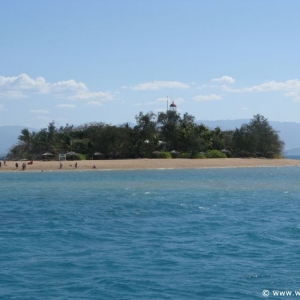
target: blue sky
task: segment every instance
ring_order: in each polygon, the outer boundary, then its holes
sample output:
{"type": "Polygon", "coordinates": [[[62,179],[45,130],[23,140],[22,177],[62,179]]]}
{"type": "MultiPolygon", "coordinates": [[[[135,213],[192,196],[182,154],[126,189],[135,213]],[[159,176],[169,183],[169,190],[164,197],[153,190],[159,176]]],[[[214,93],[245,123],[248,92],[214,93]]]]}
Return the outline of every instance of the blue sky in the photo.
{"type": "Polygon", "coordinates": [[[54,0],[50,1],[22,0],[1,1],[0,18],[0,126],[15,125],[43,128],[53,120],[59,125],[71,124],[78,125],[91,122],[104,122],[110,124],[120,124],[133,121],[139,112],[166,111],[167,101],[175,101],[181,114],[187,112],[195,116],[196,120],[241,119],[250,118],[258,112],[273,121],[285,121],[300,122],[300,75],[299,71],[300,53],[299,18],[300,0],[283,1],[275,0],[209,0],[150,0],[54,0]]]}

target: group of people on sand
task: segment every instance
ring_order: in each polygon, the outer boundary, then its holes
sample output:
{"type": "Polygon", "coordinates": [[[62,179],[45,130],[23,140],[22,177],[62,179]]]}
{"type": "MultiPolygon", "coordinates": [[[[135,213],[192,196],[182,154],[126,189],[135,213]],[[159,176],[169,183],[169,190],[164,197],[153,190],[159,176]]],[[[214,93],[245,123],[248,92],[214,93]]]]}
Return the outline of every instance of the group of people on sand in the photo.
{"type": "MultiPolygon", "coordinates": [[[[61,170],[63,166],[62,162],[60,162],[59,167],[61,170]]],[[[78,165],[77,161],[74,166],[75,166],[76,170],[78,166],[78,165]]],[[[74,165],[70,165],[71,167],[74,165]]]]}
{"type": "MultiPolygon", "coordinates": [[[[22,170],[25,171],[27,166],[27,162],[25,160],[21,165],[22,170]]],[[[4,162],[0,161],[0,169],[3,166],[7,166],[6,160],[2,161],[4,162]]],[[[75,162],[75,165],[71,164],[68,166],[72,167],[74,166],[76,170],[78,167],[78,162],[75,162]]],[[[19,166],[20,162],[15,162],[15,166],[16,170],[19,170],[19,166]]],[[[59,164],[59,168],[62,169],[64,165],[63,164],[60,160],[59,164]]],[[[92,169],[97,169],[97,167],[94,163],[94,165],[92,165],[92,169]]],[[[33,161],[30,161],[29,160],[28,165],[32,165],[33,163],[33,161]]]]}
{"type": "MultiPolygon", "coordinates": [[[[63,167],[63,165],[61,161],[59,164],[59,168],[62,169],[63,167]]],[[[78,165],[77,161],[74,165],[74,166],[77,170],[78,165]]],[[[92,169],[97,169],[96,165],[94,165],[93,164],[92,169]]],[[[70,165],[68,166],[73,167],[73,165],[70,165]]]]}
{"type": "MultiPolygon", "coordinates": [[[[5,166],[7,166],[6,161],[5,159],[3,162],[4,167],[5,166]]],[[[2,166],[2,162],[0,160],[0,169],[2,166]]]]}
{"type": "MultiPolygon", "coordinates": [[[[1,161],[0,162],[0,168],[3,166],[8,166],[6,160],[4,160],[3,163],[3,165],[1,161]]],[[[24,161],[21,166],[23,171],[26,170],[26,161],[24,161]]],[[[17,161],[15,164],[15,168],[18,169],[19,169],[19,164],[17,161]]],[[[29,165],[34,163],[32,162],[34,161],[29,161],[28,163],[29,165]]]]}
{"type": "MultiPolygon", "coordinates": [[[[25,169],[26,171],[26,162],[23,162],[22,167],[23,172],[25,169]]],[[[19,167],[19,165],[17,161],[15,164],[16,169],[20,168],[19,167]]],[[[6,162],[6,160],[3,161],[3,166],[8,166],[6,162]]],[[[2,163],[0,160],[0,169],[2,167],[2,163]]],[[[32,165],[32,162],[31,163],[32,165]]]]}
{"type": "MultiPolygon", "coordinates": [[[[26,170],[26,162],[23,162],[22,165],[22,169],[23,171],[26,170]]],[[[19,167],[19,165],[17,161],[15,164],[16,169],[20,168],[19,167]]]]}

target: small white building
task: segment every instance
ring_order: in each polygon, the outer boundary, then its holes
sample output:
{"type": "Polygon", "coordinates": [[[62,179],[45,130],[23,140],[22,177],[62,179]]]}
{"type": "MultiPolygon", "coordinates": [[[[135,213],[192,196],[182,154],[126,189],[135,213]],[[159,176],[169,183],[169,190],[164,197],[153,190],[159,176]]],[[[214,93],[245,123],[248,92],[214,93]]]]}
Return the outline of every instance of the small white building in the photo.
{"type": "Polygon", "coordinates": [[[174,101],[170,104],[170,109],[169,107],[170,111],[176,111],[177,110],[177,106],[174,101]]]}

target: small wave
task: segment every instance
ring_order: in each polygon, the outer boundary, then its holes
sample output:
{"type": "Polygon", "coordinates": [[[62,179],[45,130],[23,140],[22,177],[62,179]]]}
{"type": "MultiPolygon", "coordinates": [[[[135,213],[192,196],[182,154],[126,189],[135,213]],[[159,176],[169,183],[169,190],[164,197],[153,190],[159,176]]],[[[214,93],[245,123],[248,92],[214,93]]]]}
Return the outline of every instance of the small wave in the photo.
{"type": "Polygon", "coordinates": [[[199,206],[199,209],[204,210],[209,210],[209,208],[207,208],[199,206]]]}

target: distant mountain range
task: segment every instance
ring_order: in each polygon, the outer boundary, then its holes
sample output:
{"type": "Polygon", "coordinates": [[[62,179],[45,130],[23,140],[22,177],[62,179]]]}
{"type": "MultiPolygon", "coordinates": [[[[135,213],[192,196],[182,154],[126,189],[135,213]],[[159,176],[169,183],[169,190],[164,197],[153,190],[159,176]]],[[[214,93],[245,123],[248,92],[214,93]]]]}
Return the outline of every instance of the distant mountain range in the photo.
{"type": "Polygon", "coordinates": [[[0,155],[1,155],[7,152],[13,145],[17,144],[18,140],[18,136],[21,134],[21,130],[25,127],[19,126],[0,126],[0,155]]]}
{"type": "MultiPolygon", "coordinates": [[[[281,138],[285,143],[285,154],[290,155],[300,155],[300,123],[292,122],[287,122],[269,121],[270,125],[277,131],[281,138]]],[[[18,138],[21,133],[22,129],[27,128],[21,126],[0,126],[0,155],[6,153],[10,148],[18,143],[18,138]]],[[[235,120],[218,120],[214,121],[204,120],[199,120],[195,122],[199,124],[202,123],[212,129],[218,126],[223,130],[235,130],[233,129],[238,128],[243,124],[247,123],[251,120],[245,119],[239,119],[235,120]]],[[[28,128],[31,131],[39,131],[32,128],[28,128]]]]}

